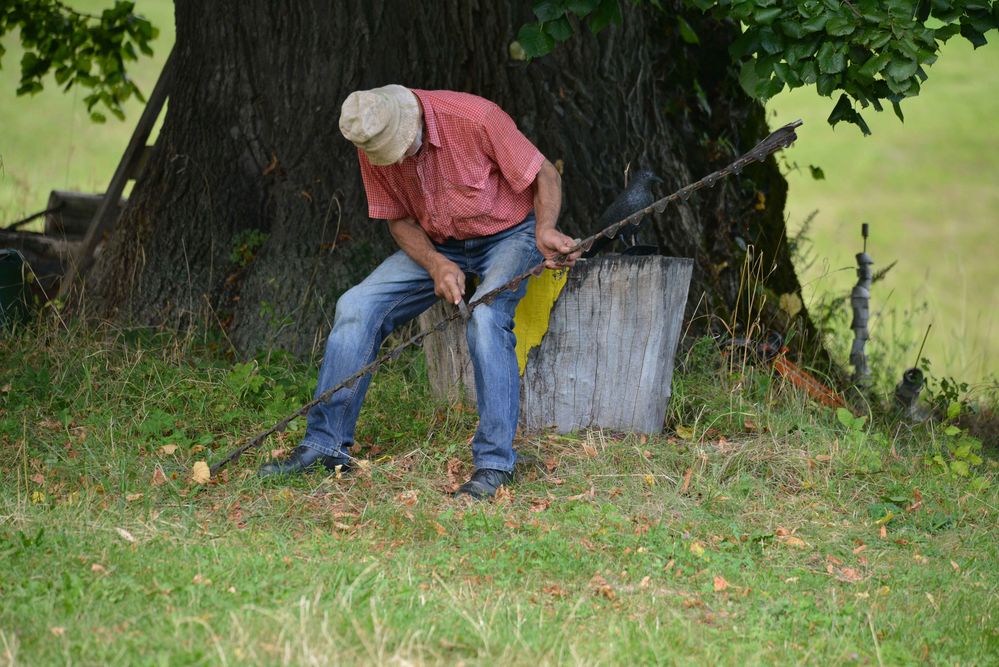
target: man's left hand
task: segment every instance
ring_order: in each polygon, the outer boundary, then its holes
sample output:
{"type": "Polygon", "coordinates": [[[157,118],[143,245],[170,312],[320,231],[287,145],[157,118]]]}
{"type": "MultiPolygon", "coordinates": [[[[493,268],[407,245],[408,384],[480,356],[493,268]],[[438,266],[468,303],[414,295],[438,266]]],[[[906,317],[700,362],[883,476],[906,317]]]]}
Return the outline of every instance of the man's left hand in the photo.
{"type": "Polygon", "coordinates": [[[546,268],[555,269],[572,267],[583,251],[577,250],[569,254],[567,253],[579,242],[555,229],[548,228],[537,233],[536,243],[539,250],[544,257],[546,268]],[[564,261],[559,262],[554,259],[559,255],[567,255],[564,261]]]}

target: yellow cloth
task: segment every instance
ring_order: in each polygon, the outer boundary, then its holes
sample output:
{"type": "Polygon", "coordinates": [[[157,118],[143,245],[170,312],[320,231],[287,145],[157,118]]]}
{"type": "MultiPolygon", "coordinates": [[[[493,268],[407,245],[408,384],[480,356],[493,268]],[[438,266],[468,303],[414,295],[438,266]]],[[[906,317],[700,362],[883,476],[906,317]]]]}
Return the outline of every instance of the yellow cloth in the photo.
{"type": "Polygon", "coordinates": [[[518,305],[515,312],[516,351],[521,375],[525,369],[529,352],[533,348],[539,345],[548,328],[551,310],[566,282],[568,270],[553,271],[547,270],[539,276],[529,278],[525,295],[518,305]]]}

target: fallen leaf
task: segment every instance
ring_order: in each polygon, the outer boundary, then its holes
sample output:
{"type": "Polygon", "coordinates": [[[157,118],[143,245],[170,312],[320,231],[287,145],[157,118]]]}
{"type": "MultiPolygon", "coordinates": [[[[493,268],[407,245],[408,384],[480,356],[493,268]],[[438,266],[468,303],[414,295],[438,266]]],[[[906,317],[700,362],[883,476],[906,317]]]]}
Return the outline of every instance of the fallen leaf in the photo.
{"type": "Polygon", "coordinates": [[[862,579],[861,575],[855,568],[846,567],[839,570],[839,574],[837,575],[837,579],[849,583],[854,583],[862,579]]]}
{"type": "Polygon", "coordinates": [[[682,425],[678,425],[675,430],[678,437],[682,439],[688,441],[693,439],[694,434],[693,428],[682,425]]]}
{"type": "Polygon", "coordinates": [[[399,493],[396,495],[395,499],[407,507],[412,507],[416,505],[418,501],[418,490],[413,489],[399,493]]]}
{"type": "Polygon", "coordinates": [[[106,573],[107,569],[102,565],[98,563],[93,563],[91,566],[91,571],[97,573],[106,573]]]}
{"type": "Polygon", "coordinates": [[[194,463],[192,470],[192,481],[197,484],[202,485],[207,484],[211,478],[209,466],[203,461],[198,461],[194,463]]]}
{"type": "Polygon", "coordinates": [[[192,446],[189,453],[193,455],[199,453],[206,450],[205,446],[199,444],[197,445],[192,446]]]}
{"type": "Polygon", "coordinates": [[[646,474],[643,479],[645,483],[649,486],[656,486],[656,481],[654,476],[650,474],[646,474]]]}
{"type": "Polygon", "coordinates": [[[887,536],[887,530],[885,525],[881,525],[880,528],[879,532],[879,536],[884,540],[887,536]]]}
{"type": "Polygon", "coordinates": [[[165,455],[172,455],[178,450],[178,445],[174,444],[169,444],[161,446],[158,450],[160,454],[165,455]]]}
{"type": "Polygon", "coordinates": [[[6,393],[10,392],[11,388],[11,383],[7,383],[0,387],[0,393],[6,393]]]}
{"type": "Polygon", "coordinates": [[[535,512],[541,512],[547,509],[551,506],[552,502],[552,497],[547,497],[545,498],[537,498],[531,501],[530,506],[530,511],[535,512]]]}
{"type": "Polygon", "coordinates": [[[212,584],[212,580],[203,576],[202,574],[196,573],[191,582],[197,585],[202,585],[207,586],[212,584]]]}
{"type": "MultiPolygon", "coordinates": [[[[50,628],[50,632],[55,636],[60,637],[65,634],[65,627],[55,626],[50,628]]],[[[9,385],[6,386],[9,388],[9,385]]]]}
{"type": "Polygon", "coordinates": [[[498,488],[494,497],[494,502],[497,504],[511,504],[515,498],[514,491],[508,486],[505,485],[498,488]]]}
{"type": "Polygon", "coordinates": [[[727,590],[730,584],[721,576],[715,576],[713,579],[713,586],[715,592],[721,592],[727,590]]]}
{"type": "Polygon", "coordinates": [[[151,484],[153,487],[157,487],[165,483],[166,483],[167,479],[161,467],[157,465],[152,476],[151,484]]]}
{"type": "Polygon", "coordinates": [[[689,468],[685,471],[682,484],[679,492],[681,495],[686,493],[690,485],[691,480],[693,472],[693,468],[689,468]]]}
{"type": "Polygon", "coordinates": [[[807,548],[807,544],[801,539],[792,535],[788,535],[783,541],[784,544],[797,548],[807,548]]]}
{"type": "Polygon", "coordinates": [[[548,456],[544,461],[544,465],[546,470],[550,473],[554,471],[558,466],[558,460],[553,456],[548,456]]]}
{"type": "Polygon", "coordinates": [[[118,527],[114,528],[118,534],[126,541],[130,543],[135,543],[136,539],[130,532],[125,529],[118,527]]]}
{"type": "Polygon", "coordinates": [[[270,450],[270,455],[271,459],[276,459],[278,460],[283,459],[291,452],[291,448],[284,447],[286,448],[278,448],[270,450]]]}
{"type": "Polygon", "coordinates": [[[598,457],[598,452],[596,448],[588,444],[583,444],[583,452],[587,457],[594,458],[598,457]]]}
{"type": "Polygon", "coordinates": [[[557,598],[563,598],[568,596],[568,592],[563,588],[560,585],[552,583],[544,586],[542,591],[547,594],[557,598]]]}
{"type": "Polygon", "coordinates": [[[126,502],[132,502],[140,499],[143,497],[143,493],[134,493],[126,495],[126,502]]]}
{"type": "Polygon", "coordinates": [[[39,491],[33,491],[31,495],[31,502],[34,504],[42,504],[46,502],[46,496],[43,492],[39,491]]]}
{"type": "Polygon", "coordinates": [[[646,575],[641,581],[639,585],[643,589],[651,587],[651,576],[646,575]]]}
{"type": "Polygon", "coordinates": [[[595,492],[594,487],[591,486],[590,489],[579,494],[567,497],[566,499],[571,501],[576,500],[593,499],[595,496],[595,492]]]}
{"type": "Polygon", "coordinates": [[[852,553],[856,555],[857,554],[861,553],[862,551],[866,550],[867,546],[866,544],[862,544],[854,549],[853,549],[852,553]]]}
{"type": "Polygon", "coordinates": [[[802,309],[803,306],[801,298],[795,293],[786,293],[779,296],[779,305],[781,309],[787,313],[789,317],[793,319],[802,309]]]}
{"type": "Polygon", "coordinates": [[[961,570],[960,566],[954,561],[952,560],[951,559],[950,564],[955,571],[959,573],[961,570]]]}
{"type": "Polygon", "coordinates": [[[744,430],[751,432],[755,432],[759,430],[757,424],[751,419],[744,419],[744,430]]]}
{"type": "Polygon", "coordinates": [[[690,545],[689,550],[691,553],[698,557],[704,557],[705,549],[703,543],[697,541],[693,541],[690,545]]]}
{"type": "Polygon", "coordinates": [[[615,592],[608,582],[598,573],[590,580],[590,585],[596,595],[599,595],[609,600],[614,600],[616,596],[615,592]]]}
{"type": "Polygon", "coordinates": [[[433,521],[431,525],[440,536],[446,536],[448,533],[447,529],[443,525],[436,521],[433,521]]]}
{"type": "Polygon", "coordinates": [[[29,479],[33,482],[39,485],[44,485],[45,479],[43,475],[39,473],[32,476],[29,479]]]}

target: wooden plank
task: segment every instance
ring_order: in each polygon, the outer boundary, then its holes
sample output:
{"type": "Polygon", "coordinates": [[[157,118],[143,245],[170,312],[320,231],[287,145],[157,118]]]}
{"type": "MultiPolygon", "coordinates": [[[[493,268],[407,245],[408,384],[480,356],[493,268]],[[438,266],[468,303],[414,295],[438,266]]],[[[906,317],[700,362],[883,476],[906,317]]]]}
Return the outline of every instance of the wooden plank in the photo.
{"type": "MultiPolygon", "coordinates": [[[[46,214],[44,232],[49,235],[71,238],[84,238],[105,196],[99,193],[91,194],[57,190],[52,190],[46,207],[50,212],[46,214]]],[[[120,198],[116,216],[128,201],[124,198],[120,198]]]]}
{"type": "Polygon", "coordinates": [[[117,205],[129,176],[145,148],[147,140],[153,128],[168,95],[173,69],[174,51],[171,51],[152,93],[149,97],[132,136],[84,239],[79,251],[70,265],[60,287],[59,297],[65,297],[79,275],[84,274],[91,266],[95,248],[106,232],[112,228],[118,217],[118,209],[117,205]]]}
{"type": "Polygon", "coordinates": [[[562,433],[589,428],[603,428],[627,432],[656,433],[661,431],[670,394],[675,352],[679,340],[693,262],[689,259],[654,256],[606,256],[579,262],[569,274],[569,280],[553,310],[547,335],[530,354],[523,381],[524,397],[520,414],[525,433],[552,428],[562,433]]]}

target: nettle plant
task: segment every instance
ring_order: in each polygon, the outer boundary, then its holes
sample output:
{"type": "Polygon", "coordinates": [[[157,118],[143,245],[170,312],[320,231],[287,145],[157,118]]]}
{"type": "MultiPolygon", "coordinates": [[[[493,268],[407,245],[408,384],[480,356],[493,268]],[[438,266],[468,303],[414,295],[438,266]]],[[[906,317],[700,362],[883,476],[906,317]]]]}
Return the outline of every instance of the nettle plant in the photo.
{"type": "MultiPolygon", "coordinates": [[[[833,126],[842,120],[856,125],[867,135],[871,131],[858,109],[871,107],[880,112],[888,104],[902,121],[901,101],[919,94],[927,67],[936,61],[941,45],[959,33],[976,47],[986,44],[986,33],[999,27],[999,2],[978,0],[801,0],[792,3],[773,0],[685,0],[686,5],[719,20],[733,20],[740,24],[743,34],[730,46],[730,54],[739,71],[739,80],[746,93],[764,102],[784,90],[813,85],[819,95],[838,98],[827,121],[833,126]]],[[[577,26],[585,23],[593,33],[622,20],[619,0],[538,0],[531,5],[537,21],[521,27],[514,50],[528,58],[544,55],[572,36],[577,26]]],[[[671,18],[681,39],[691,45],[701,42],[690,20],[676,13],[671,18]]],[[[661,0],[647,0],[649,4],[664,12],[661,0]]]]}

